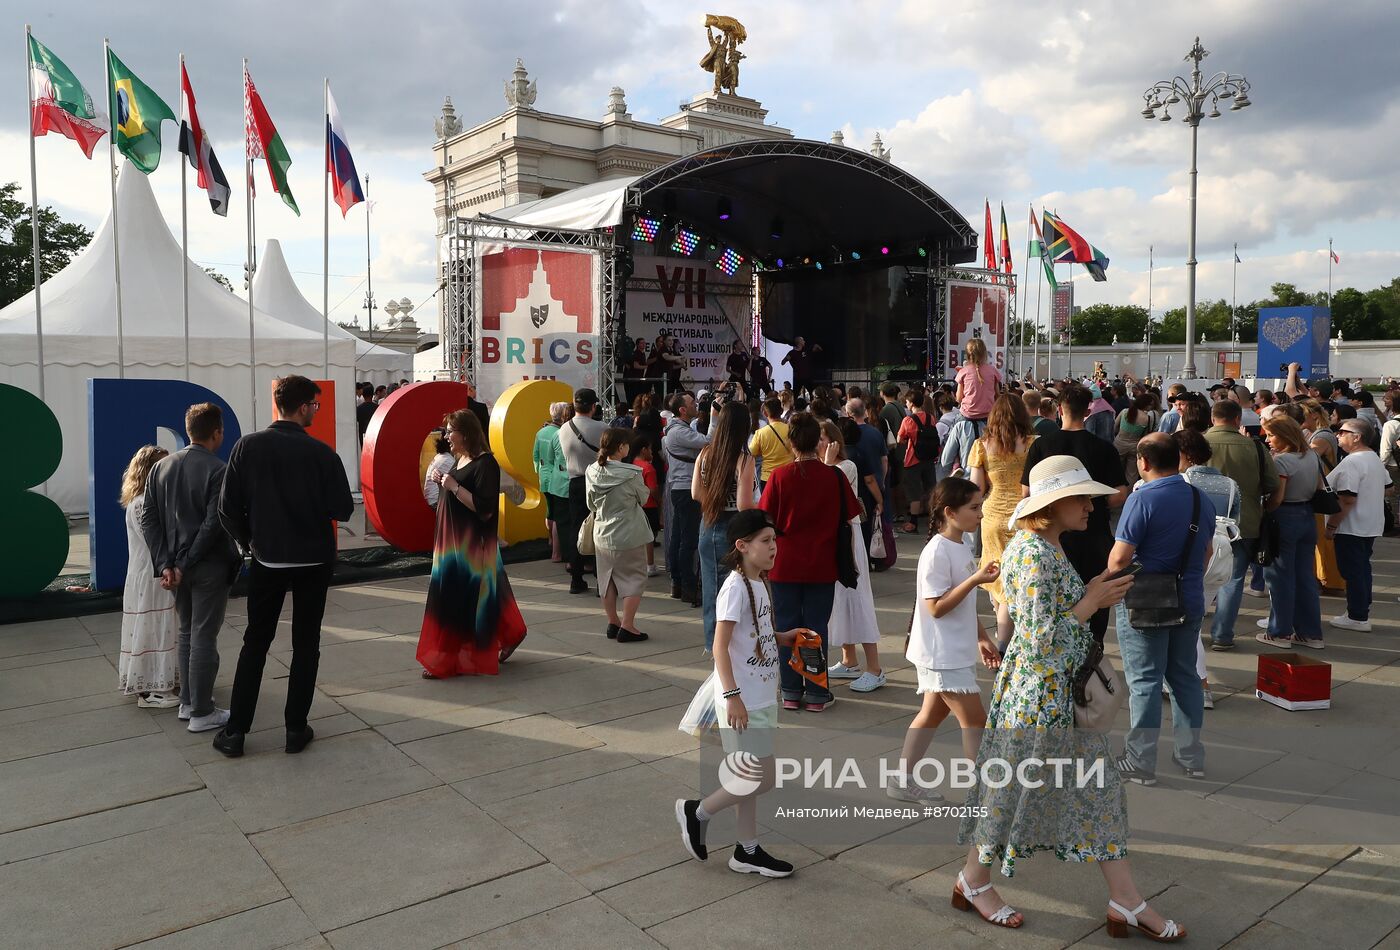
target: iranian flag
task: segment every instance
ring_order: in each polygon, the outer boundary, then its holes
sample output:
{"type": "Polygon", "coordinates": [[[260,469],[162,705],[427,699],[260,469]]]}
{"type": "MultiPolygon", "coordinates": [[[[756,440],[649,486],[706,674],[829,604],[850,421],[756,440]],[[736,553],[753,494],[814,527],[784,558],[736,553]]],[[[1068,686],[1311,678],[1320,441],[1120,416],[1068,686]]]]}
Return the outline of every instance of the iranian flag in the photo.
{"type": "Polygon", "coordinates": [[[245,66],[244,70],[245,90],[245,117],[247,157],[250,161],[257,158],[264,158],[274,189],[288,206],[299,216],[299,210],[288,184],[287,171],[292,163],[288,152],[261,99],[245,66]]]}
{"type": "Polygon", "coordinates": [[[30,72],[32,81],[31,130],[33,137],[43,136],[52,131],[75,140],[89,160],[98,141],[106,132],[105,117],[95,110],[92,98],[69,68],[46,47],[30,35],[28,39],[30,72]]]}

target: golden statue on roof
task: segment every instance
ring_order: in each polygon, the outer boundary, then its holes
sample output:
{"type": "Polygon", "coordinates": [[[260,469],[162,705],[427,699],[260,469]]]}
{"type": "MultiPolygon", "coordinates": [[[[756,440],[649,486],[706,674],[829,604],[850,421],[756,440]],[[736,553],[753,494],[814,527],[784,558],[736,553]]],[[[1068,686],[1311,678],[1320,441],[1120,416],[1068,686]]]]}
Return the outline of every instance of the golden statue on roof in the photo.
{"type": "Polygon", "coordinates": [[[710,48],[699,63],[700,67],[714,74],[713,92],[717,96],[723,90],[735,95],[739,80],[739,62],[745,56],[736,48],[747,39],[747,31],[741,23],[732,17],[708,14],[704,23],[710,48]]]}

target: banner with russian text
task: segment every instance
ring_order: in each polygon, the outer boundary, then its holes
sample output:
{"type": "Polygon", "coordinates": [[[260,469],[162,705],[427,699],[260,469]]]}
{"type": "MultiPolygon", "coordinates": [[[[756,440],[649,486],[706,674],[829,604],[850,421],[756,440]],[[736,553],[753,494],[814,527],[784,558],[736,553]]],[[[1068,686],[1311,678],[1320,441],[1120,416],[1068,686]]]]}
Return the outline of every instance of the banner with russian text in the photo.
{"type": "Polygon", "coordinates": [[[682,380],[690,387],[707,386],[726,378],[725,364],[735,342],[748,351],[752,322],[752,295],[750,271],[746,265],[738,267],[729,275],[717,263],[695,258],[670,258],[639,256],[634,259],[633,275],[628,282],[626,313],[626,333],[631,339],[641,338],[647,341],[649,351],[659,335],[673,336],[679,354],[687,360],[682,380]]]}

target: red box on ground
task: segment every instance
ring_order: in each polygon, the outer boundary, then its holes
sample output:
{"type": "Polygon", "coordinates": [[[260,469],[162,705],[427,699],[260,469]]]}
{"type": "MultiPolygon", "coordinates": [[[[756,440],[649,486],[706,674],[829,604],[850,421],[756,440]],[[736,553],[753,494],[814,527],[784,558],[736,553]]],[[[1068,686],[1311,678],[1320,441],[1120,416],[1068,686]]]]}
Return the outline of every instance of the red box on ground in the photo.
{"type": "Polygon", "coordinates": [[[1331,667],[1329,663],[1292,652],[1261,653],[1258,658],[1256,697],[1290,711],[1322,709],[1330,708],[1331,667]]]}

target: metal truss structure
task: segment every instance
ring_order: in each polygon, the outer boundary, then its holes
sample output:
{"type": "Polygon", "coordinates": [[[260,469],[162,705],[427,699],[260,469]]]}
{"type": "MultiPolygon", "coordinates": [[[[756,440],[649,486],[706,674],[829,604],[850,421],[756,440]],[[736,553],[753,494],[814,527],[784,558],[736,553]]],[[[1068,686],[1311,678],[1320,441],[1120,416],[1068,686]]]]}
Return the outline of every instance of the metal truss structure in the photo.
{"type": "Polygon", "coordinates": [[[618,252],[611,232],[540,228],[482,216],[469,218],[454,217],[449,220],[440,276],[443,290],[441,339],[446,367],[454,380],[475,383],[477,368],[477,324],[481,298],[477,269],[480,244],[524,246],[546,249],[565,247],[579,248],[598,252],[601,272],[599,311],[599,394],[612,394],[616,375],[615,344],[622,325],[622,295],[619,291],[618,252]]]}
{"type": "MultiPolygon", "coordinates": [[[[933,379],[951,378],[953,369],[945,364],[950,345],[950,327],[946,295],[946,285],[949,280],[1007,286],[1009,290],[1007,304],[1006,352],[1008,368],[1016,351],[1011,337],[1017,322],[1016,275],[1001,271],[947,264],[945,255],[940,252],[936,263],[932,259],[928,270],[929,375],[933,379]]],[[[1016,366],[1018,372],[1023,372],[1018,359],[1016,366]]]]}

